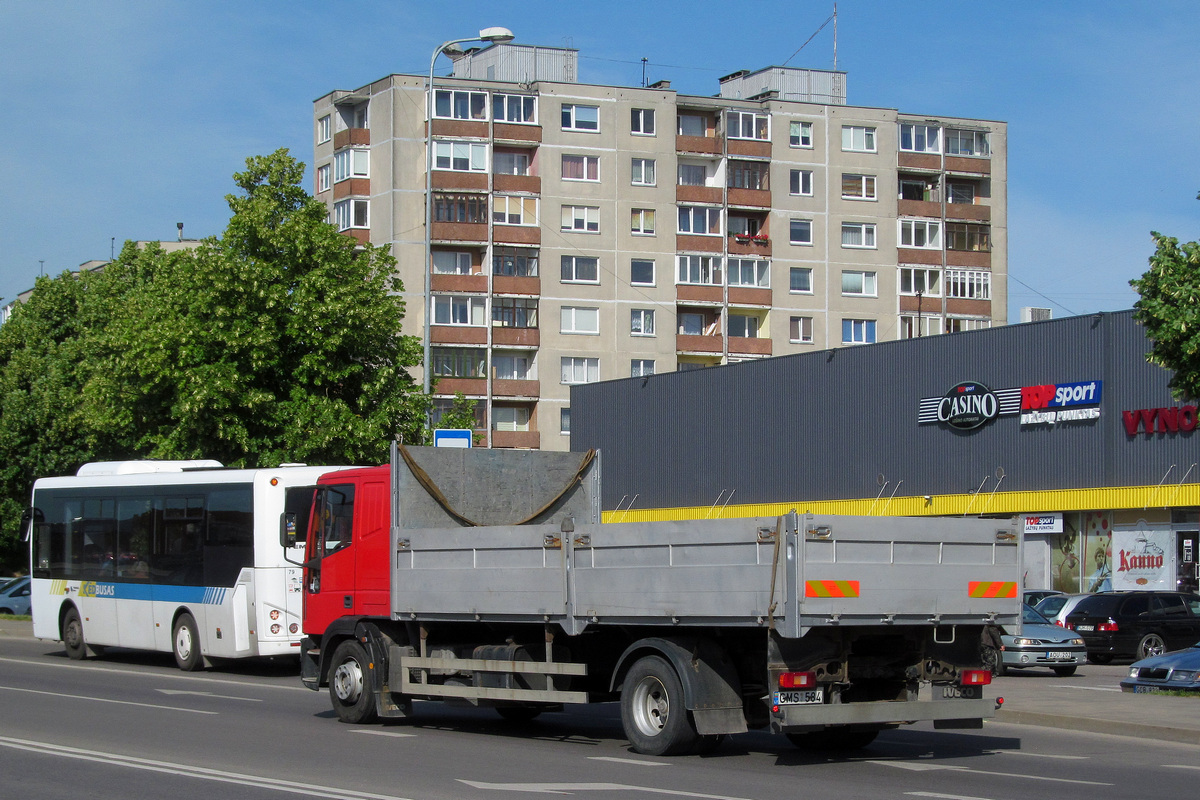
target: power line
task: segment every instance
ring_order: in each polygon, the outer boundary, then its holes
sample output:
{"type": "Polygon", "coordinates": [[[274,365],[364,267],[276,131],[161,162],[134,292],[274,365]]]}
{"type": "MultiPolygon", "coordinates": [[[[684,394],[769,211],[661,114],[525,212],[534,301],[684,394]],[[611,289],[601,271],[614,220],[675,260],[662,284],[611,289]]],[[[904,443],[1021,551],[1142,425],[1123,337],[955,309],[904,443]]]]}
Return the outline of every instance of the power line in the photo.
{"type": "Polygon", "coordinates": [[[1077,312],[1070,309],[1061,303],[1055,301],[1043,293],[1025,283],[1009,273],[1008,278],[1012,280],[1046,300],[1048,302],[1058,306],[1072,316],[1078,316],[1077,312]]]}

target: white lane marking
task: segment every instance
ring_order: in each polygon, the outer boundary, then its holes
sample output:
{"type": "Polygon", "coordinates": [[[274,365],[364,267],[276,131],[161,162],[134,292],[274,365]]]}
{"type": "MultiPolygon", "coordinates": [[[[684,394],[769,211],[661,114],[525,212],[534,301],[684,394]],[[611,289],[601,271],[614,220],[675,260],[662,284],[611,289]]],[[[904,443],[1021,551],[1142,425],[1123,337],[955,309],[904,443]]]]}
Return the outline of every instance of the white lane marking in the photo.
{"type": "Polygon", "coordinates": [[[210,692],[182,690],[157,689],[158,692],[168,695],[188,695],[206,697],[218,699],[237,700],[251,702],[262,702],[261,699],[221,695],[216,695],[210,692]]]}
{"type": "Polygon", "coordinates": [[[1175,768],[1179,769],[1200,770],[1200,766],[1194,765],[1168,764],[1160,765],[1165,768],[1175,768]]]}
{"type": "Polygon", "coordinates": [[[1112,786],[1116,784],[1110,783],[1032,775],[982,770],[954,765],[940,765],[927,763],[921,764],[915,764],[904,762],[891,762],[878,760],[865,762],[881,765],[897,767],[914,771],[929,771],[942,770],[964,772],[974,775],[988,775],[1012,779],[1018,779],[1095,786],[1112,786]]]}
{"type": "Polygon", "coordinates": [[[997,749],[997,750],[985,751],[985,753],[1011,755],[1016,755],[1040,758],[1060,759],[1067,760],[1088,760],[1091,758],[1086,756],[1056,754],[1038,753],[1026,751],[997,749]]]}
{"type": "Polygon", "coordinates": [[[68,663],[7,657],[0,657],[0,662],[17,663],[43,668],[57,668],[75,671],[90,671],[139,677],[151,674],[157,679],[168,679],[219,684],[231,686],[244,686],[248,687],[310,692],[313,691],[302,685],[283,685],[267,683],[260,683],[190,674],[168,672],[162,673],[150,673],[108,666],[95,666],[74,662],[68,663]]]}
{"type": "Polygon", "coordinates": [[[1098,687],[1084,686],[1062,685],[1054,687],[1054,688],[1060,689],[1094,691],[1105,692],[1121,692],[1121,688],[1098,687]]]}
{"type": "Polygon", "coordinates": [[[668,762],[660,762],[618,757],[588,757],[588,760],[594,760],[641,766],[669,766],[668,762]]]}
{"type": "Polygon", "coordinates": [[[400,738],[415,737],[417,734],[396,732],[384,730],[362,729],[351,729],[350,733],[371,735],[400,738]]]}
{"type": "Polygon", "coordinates": [[[639,792],[696,798],[700,800],[748,800],[744,798],[704,794],[688,791],[657,788],[614,783],[490,783],[470,781],[459,779],[460,782],[478,789],[488,789],[498,791],[517,791],[531,793],[558,794],[585,791],[606,791],[639,792]]]}
{"type": "Polygon", "coordinates": [[[75,699],[106,703],[110,703],[163,710],[168,710],[217,716],[218,712],[167,706],[161,705],[86,696],[21,688],[0,686],[0,690],[28,693],[70,699],[75,699]]]}
{"type": "Polygon", "coordinates": [[[988,798],[984,798],[973,796],[956,795],[922,792],[907,792],[906,796],[933,798],[944,800],[991,800],[988,798]]]}
{"type": "Polygon", "coordinates": [[[48,755],[101,763],[109,765],[266,789],[335,800],[407,800],[398,796],[377,794],[333,787],[320,786],[240,773],[197,767],[185,764],[140,758],[114,753],[81,749],[43,742],[0,736],[0,746],[48,755]]]}

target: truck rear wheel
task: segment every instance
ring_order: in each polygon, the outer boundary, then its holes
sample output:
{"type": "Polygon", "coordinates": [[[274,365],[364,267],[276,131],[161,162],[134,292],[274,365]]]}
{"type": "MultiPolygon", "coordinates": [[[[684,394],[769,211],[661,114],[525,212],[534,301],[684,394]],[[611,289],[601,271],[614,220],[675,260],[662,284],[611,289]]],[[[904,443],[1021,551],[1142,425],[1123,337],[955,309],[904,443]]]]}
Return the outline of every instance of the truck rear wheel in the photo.
{"type": "Polygon", "coordinates": [[[691,752],[701,740],[692,724],[684,704],[682,684],[671,665],[660,656],[646,656],[634,663],[625,677],[621,695],[621,713],[624,732],[636,752],[647,755],[676,755],[691,752]]]}
{"type": "Polygon", "coordinates": [[[368,675],[369,663],[366,651],[357,640],[350,639],[342,642],[334,651],[329,682],[329,689],[332,705],[340,720],[348,723],[357,724],[373,722],[378,718],[374,695],[370,688],[368,675]]]}

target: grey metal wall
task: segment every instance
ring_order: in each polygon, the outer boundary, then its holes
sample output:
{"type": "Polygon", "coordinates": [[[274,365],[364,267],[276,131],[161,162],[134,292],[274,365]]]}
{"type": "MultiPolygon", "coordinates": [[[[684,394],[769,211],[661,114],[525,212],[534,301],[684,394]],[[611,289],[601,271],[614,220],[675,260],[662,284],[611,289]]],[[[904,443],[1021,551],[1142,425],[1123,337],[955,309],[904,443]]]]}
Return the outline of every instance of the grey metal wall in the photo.
{"type": "MultiPolygon", "coordinates": [[[[1127,436],[1121,411],[1175,405],[1167,388],[1169,373],[1145,361],[1150,344],[1129,310],[782,357],[713,368],[572,387],[572,450],[601,449],[604,469],[603,508],[611,509],[637,495],[636,508],[707,505],[732,491],[734,504],[806,499],[873,498],[880,492],[879,475],[898,496],[965,493],[996,488],[998,468],[1003,472],[1002,491],[1131,486],[1180,481],[1198,457],[1190,433],[1127,436]],[[961,381],[979,381],[994,389],[1103,380],[1100,419],[1055,425],[1021,426],[1018,416],[1001,416],[976,431],[960,432],[938,424],[918,425],[919,400],[941,396],[961,381]]],[[[1200,480],[1199,467],[1192,469],[1191,482],[1200,480]]]]}

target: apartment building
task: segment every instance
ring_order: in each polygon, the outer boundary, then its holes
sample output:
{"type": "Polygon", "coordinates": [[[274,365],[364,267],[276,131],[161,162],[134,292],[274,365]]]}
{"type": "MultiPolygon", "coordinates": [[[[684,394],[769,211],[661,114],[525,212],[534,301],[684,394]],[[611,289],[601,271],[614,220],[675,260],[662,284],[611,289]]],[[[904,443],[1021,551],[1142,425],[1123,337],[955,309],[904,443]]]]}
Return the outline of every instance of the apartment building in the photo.
{"type": "MultiPolygon", "coordinates": [[[[1006,304],[1006,125],[1000,122],[940,117],[847,105],[844,73],[776,67],[722,77],[717,96],[680,96],[665,82],[642,88],[578,83],[576,50],[500,43],[456,57],[453,76],[435,79],[432,124],[426,128],[427,76],[392,74],[354,91],[334,91],[314,101],[314,190],[347,236],[393,248],[407,303],[405,332],[423,337],[428,313],[433,389],[441,409],[459,392],[478,401],[479,426],[490,447],[569,449],[571,384],[712,366],[736,361],[1005,324],[1006,304]],[[426,159],[432,192],[431,273],[426,275],[426,159]]],[[[712,408],[714,423],[732,410],[712,408]]]]}

